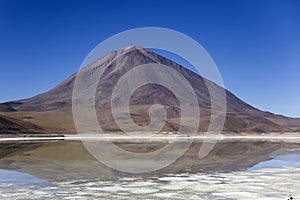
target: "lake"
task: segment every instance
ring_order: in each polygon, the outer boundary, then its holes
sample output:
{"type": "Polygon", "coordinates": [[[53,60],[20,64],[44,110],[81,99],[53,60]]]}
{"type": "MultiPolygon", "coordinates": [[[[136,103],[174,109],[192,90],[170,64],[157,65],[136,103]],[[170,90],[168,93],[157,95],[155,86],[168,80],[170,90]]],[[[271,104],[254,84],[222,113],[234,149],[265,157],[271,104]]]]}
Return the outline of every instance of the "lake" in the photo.
{"type": "MultiPolygon", "coordinates": [[[[287,195],[291,194],[294,199],[300,199],[299,187],[300,183],[300,143],[288,143],[280,141],[249,141],[219,142],[206,158],[200,159],[195,155],[201,145],[197,142],[193,144],[187,152],[173,164],[159,171],[143,174],[132,174],[116,171],[100,163],[90,155],[80,142],[71,141],[29,143],[17,145],[2,144],[2,157],[0,161],[0,199],[104,199],[238,199],[287,199],[287,195]],[[3,146],[9,146],[10,152],[5,154],[3,146]]],[[[146,148],[156,148],[161,144],[148,144],[118,143],[122,148],[129,149],[133,148],[137,151],[146,148]]]]}

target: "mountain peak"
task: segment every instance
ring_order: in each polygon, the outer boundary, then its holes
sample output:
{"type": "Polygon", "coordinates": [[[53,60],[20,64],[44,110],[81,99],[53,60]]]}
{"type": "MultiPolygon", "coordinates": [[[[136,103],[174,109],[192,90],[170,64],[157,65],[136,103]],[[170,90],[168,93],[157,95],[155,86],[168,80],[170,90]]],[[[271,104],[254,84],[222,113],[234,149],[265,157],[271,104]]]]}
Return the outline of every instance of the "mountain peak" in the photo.
{"type": "Polygon", "coordinates": [[[138,46],[132,45],[130,46],[126,46],[119,50],[117,51],[127,51],[139,49],[143,49],[143,48],[138,46]]]}
{"type": "Polygon", "coordinates": [[[143,55],[152,56],[150,55],[154,53],[142,47],[133,45],[134,46],[126,46],[121,49],[120,49],[116,51],[118,54],[119,55],[124,55],[131,52],[136,52],[136,53],[138,52],[142,54],[140,55],[143,55]]]}

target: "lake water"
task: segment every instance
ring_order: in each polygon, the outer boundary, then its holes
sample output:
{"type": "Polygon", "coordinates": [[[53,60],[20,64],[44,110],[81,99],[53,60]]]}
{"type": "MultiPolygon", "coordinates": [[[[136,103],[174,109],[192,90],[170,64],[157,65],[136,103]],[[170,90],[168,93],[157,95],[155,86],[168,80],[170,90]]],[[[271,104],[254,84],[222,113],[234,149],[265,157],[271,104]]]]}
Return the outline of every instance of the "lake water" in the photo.
{"type": "Polygon", "coordinates": [[[71,179],[55,181],[48,181],[26,173],[22,173],[12,170],[0,170],[0,199],[102,199],[200,199],[283,199],[287,199],[287,195],[291,194],[294,199],[300,199],[300,192],[299,188],[300,182],[300,153],[297,151],[288,151],[288,154],[269,155],[269,159],[257,163],[250,167],[240,170],[232,170],[229,172],[221,172],[218,170],[214,172],[204,173],[183,173],[155,175],[148,177],[133,177],[121,176],[116,180],[106,180],[86,178],[83,177],[71,179]]]}

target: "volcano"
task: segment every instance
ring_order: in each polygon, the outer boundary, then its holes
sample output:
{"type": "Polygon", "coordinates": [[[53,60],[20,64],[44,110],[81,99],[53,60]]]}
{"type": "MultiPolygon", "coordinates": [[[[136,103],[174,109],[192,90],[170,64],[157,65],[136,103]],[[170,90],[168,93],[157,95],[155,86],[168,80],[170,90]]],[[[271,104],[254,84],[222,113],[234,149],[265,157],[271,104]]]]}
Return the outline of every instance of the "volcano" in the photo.
{"type": "MultiPolygon", "coordinates": [[[[206,79],[199,75],[171,60],[146,49],[134,46],[130,46],[119,50],[115,50],[100,58],[91,64],[83,68],[86,74],[95,73],[95,70],[107,66],[98,84],[96,92],[96,101],[95,106],[99,123],[103,129],[109,132],[121,131],[112,118],[111,105],[111,97],[113,89],[119,79],[127,72],[133,68],[140,65],[152,63],[158,63],[169,67],[180,73],[191,85],[197,97],[201,115],[200,119],[194,119],[200,121],[199,132],[206,132],[211,118],[211,103],[210,94],[205,83],[206,79]],[[123,55],[116,60],[113,60],[119,55],[123,55]]],[[[4,117],[11,119],[21,120],[30,123],[31,129],[36,126],[38,131],[61,133],[72,133],[76,132],[72,112],[72,96],[73,88],[77,73],[76,72],[59,85],[47,92],[38,95],[31,98],[8,102],[0,104],[0,113],[4,121],[4,117]]],[[[300,118],[291,118],[262,111],[246,103],[226,89],[227,111],[223,132],[269,133],[270,132],[296,132],[300,131],[300,118]]],[[[156,84],[147,84],[138,88],[134,93],[130,99],[130,113],[133,120],[141,126],[149,124],[149,109],[152,104],[160,104],[164,106],[167,112],[167,121],[163,129],[165,131],[177,131],[181,110],[178,101],[172,92],[163,86],[156,84]]],[[[142,73],[135,78],[142,80],[147,78],[147,73],[142,73]]],[[[219,86],[214,84],[216,90],[223,89],[219,86]]]]}

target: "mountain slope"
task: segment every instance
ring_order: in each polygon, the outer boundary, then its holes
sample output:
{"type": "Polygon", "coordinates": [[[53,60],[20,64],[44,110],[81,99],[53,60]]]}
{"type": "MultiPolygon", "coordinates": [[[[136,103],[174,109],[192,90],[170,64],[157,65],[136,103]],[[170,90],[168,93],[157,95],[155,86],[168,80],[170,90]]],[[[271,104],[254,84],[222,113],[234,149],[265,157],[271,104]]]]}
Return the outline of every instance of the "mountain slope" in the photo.
{"type": "Polygon", "coordinates": [[[42,131],[42,129],[36,125],[29,122],[23,121],[25,120],[16,119],[14,118],[1,115],[0,116],[0,134],[11,134],[24,133],[28,133],[28,132],[32,133],[32,131],[42,131]]]}
{"type": "MultiPolygon", "coordinates": [[[[127,47],[118,51],[113,51],[83,69],[86,74],[93,73],[99,68],[104,67],[109,64],[99,82],[96,93],[96,108],[99,122],[103,128],[109,131],[117,131],[119,130],[113,120],[110,110],[110,102],[112,90],[120,77],[136,66],[149,63],[159,63],[165,65],[174,69],[184,76],[192,86],[197,96],[201,113],[200,126],[199,130],[203,131],[207,130],[210,118],[210,106],[211,108],[210,96],[204,78],[170,60],[145,49],[138,47],[127,47]],[[120,54],[117,60],[113,61],[120,54]]],[[[30,116],[30,121],[44,127],[50,131],[63,131],[74,132],[75,130],[72,118],[72,92],[76,74],[73,75],[53,89],[47,92],[31,98],[0,104],[0,111],[6,115],[21,118],[25,116],[30,116]]],[[[261,111],[242,101],[230,92],[226,90],[227,106],[227,113],[224,130],[226,132],[279,132],[300,131],[300,119],[293,119],[261,111]]],[[[168,121],[163,130],[176,130],[179,121],[180,111],[178,101],[172,93],[166,88],[156,84],[147,84],[136,90],[130,100],[130,109],[133,120],[140,125],[145,125],[149,123],[148,109],[150,105],[158,103],[164,105],[167,110],[168,121]]],[[[135,78],[142,80],[148,78],[146,73],[135,78]]],[[[216,91],[220,90],[220,86],[213,84],[216,91]]]]}

